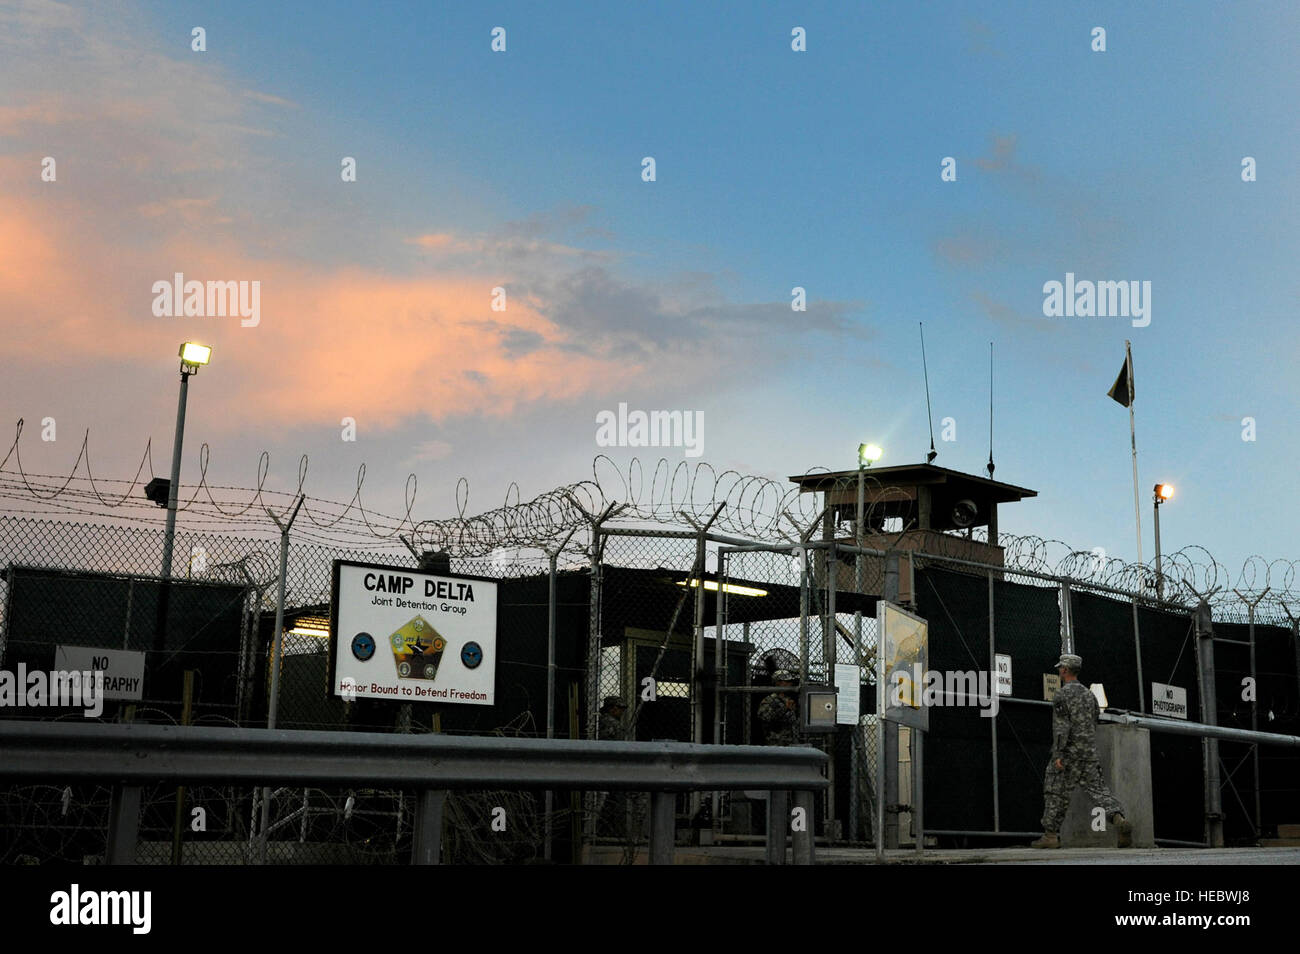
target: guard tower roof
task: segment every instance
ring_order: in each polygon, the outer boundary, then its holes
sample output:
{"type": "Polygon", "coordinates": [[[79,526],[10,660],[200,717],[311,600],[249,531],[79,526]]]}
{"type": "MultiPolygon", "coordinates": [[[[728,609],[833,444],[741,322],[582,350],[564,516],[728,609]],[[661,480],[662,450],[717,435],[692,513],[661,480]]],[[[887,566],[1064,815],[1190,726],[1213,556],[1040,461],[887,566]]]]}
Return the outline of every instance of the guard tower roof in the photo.
{"type": "MultiPolygon", "coordinates": [[[[931,464],[920,463],[882,467],[868,467],[864,469],[865,476],[875,483],[886,488],[892,487],[943,486],[944,490],[953,494],[965,496],[976,495],[997,503],[1013,502],[1038,495],[1036,491],[984,477],[964,473],[931,464]]],[[[859,473],[857,468],[851,470],[790,476],[789,480],[799,485],[801,492],[821,492],[847,489],[851,494],[856,493],[856,481],[859,473]]]]}

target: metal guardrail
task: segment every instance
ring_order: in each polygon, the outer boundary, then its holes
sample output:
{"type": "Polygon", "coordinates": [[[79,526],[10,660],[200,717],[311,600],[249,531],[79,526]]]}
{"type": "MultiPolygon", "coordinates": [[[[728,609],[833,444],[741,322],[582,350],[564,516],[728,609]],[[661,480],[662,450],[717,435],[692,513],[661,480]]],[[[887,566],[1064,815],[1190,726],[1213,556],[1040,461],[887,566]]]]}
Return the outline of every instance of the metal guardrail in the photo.
{"type": "Polygon", "coordinates": [[[112,785],[107,861],[114,864],[134,863],[142,785],[155,783],[394,787],[416,789],[418,796],[412,863],[439,862],[443,805],[447,790],[485,788],[627,790],[651,792],[650,862],[672,864],[675,831],[675,793],[702,790],[767,790],[772,793],[767,856],[769,863],[784,863],[789,816],[781,806],[792,791],[795,809],[803,808],[805,824],[793,832],[794,862],[813,864],[813,793],[827,789],[826,754],[810,748],[703,745],[673,742],[646,743],[246,729],[130,724],[89,724],[1,720],[0,725],[0,778],[29,782],[91,781],[112,785]]]}
{"type": "Polygon", "coordinates": [[[1101,716],[1102,725],[1108,723],[1133,726],[1159,732],[1196,737],[1220,739],[1235,742],[1260,745],[1272,745],[1295,748],[1300,747],[1300,736],[1282,734],[1140,715],[1122,712],[1113,714],[1108,712],[1101,716]]]}

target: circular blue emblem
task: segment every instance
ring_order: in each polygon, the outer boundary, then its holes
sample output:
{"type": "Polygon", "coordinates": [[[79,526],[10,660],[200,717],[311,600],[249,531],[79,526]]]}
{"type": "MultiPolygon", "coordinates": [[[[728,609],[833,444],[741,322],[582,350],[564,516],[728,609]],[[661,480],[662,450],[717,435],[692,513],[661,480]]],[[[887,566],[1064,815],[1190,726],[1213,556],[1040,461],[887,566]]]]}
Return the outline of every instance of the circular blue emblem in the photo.
{"type": "Polygon", "coordinates": [[[479,644],[471,641],[464,644],[461,651],[461,662],[468,668],[473,669],[478,667],[483,660],[483,651],[479,644]]]}
{"type": "Polygon", "coordinates": [[[351,650],[355,658],[359,661],[365,662],[372,658],[376,650],[376,644],[374,639],[369,633],[360,632],[352,639],[351,650]]]}

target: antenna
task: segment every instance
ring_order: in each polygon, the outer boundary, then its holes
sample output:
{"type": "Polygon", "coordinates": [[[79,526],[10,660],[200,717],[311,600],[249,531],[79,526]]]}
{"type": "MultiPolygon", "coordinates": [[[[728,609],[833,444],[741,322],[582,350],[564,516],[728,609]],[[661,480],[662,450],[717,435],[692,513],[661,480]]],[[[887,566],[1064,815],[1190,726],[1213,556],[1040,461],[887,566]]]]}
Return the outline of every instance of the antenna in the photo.
{"type": "Polygon", "coordinates": [[[987,465],[987,470],[991,480],[994,473],[995,467],[993,459],[993,342],[990,340],[990,400],[989,405],[990,409],[989,414],[989,459],[987,465]]]}
{"type": "Polygon", "coordinates": [[[925,384],[927,403],[927,412],[930,436],[930,449],[927,455],[926,463],[931,464],[937,455],[934,444],[932,414],[930,403],[930,394],[928,382],[928,369],[925,352],[923,327],[923,323],[919,322],[923,363],[923,370],[925,377],[925,384]]]}

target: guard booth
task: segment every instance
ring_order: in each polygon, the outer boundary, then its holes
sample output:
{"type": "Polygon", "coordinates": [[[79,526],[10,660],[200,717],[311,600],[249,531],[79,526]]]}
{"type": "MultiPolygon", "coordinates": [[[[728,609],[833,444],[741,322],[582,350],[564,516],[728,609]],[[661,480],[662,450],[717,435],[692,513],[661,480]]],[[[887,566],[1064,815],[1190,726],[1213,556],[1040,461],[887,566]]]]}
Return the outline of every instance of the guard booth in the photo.
{"type": "MultiPolygon", "coordinates": [[[[853,612],[853,601],[859,599],[862,616],[874,618],[866,645],[874,646],[875,599],[880,598],[917,610],[919,598],[912,553],[933,554],[998,568],[1004,566],[1003,548],[998,543],[999,505],[1037,496],[1035,491],[991,479],[924,463],[790,476],[802,493],[822,494],[825,506],[821,529],[821,541],[894,553],[897,558],[841,556],[831,567],[823,550],[813,554],[810,569],[817,586],[836,591],[836,613],[853,612]],[[986,528],[985,540],[974,537],[979,527],[986,528]]],[[[878,794],[887,806],[905,805],[912,764],[908,750],[909,734],[905,729],[901,748],[899,725],[887,721],[883,735],[884,754],[875,752],[875,686],[861,686],[861,720],[859,726],[841,725],[827,740],[835,782],[827,805],[831,831],[853,841],[871,836],[867,820],[877,801],[875,773],[877,757],[884,760],[884,791],[878,794]]],[[[841,639],[826,638],[823,666],[829,670],[836,662],[853,662],[841,639]]],[[[898,848],[901,828],[907,830],[907,813],[886,815],[885,846],[898,848]]]]}
{"type": "MultiPolygon", "coordinates": [[[[804,493],[824,493],[827,510],[823,525],[823,540],[835,537],[835,528],[847,524],[854,531],[858,519],[859,497],[862,503],[862,545],[869,549],[925,552],[997,567],[1004,566],[1003,548],[998,544],[998,506],[1038,495],[1033,490],[928,464],[916,464],[794,476],[789,478],[804,493]],[[986,527],[986,541],[974,539],[975,528],[986,527]]],[[[854,589],[851,563],[840,569],[849,578],[840,580],[841,589],[854,589]]],[[[866,579],[883,578],[883,568],[876,559],[866,579]]],[[[856,543],[856,532],[837,538],[844,544],[856,543]]],[[[899,592],[898,600],[912,602],[907,593],[899,592]]],[[[902,578],[899,585],[906,586],[909,581],[902,578]]]]}

